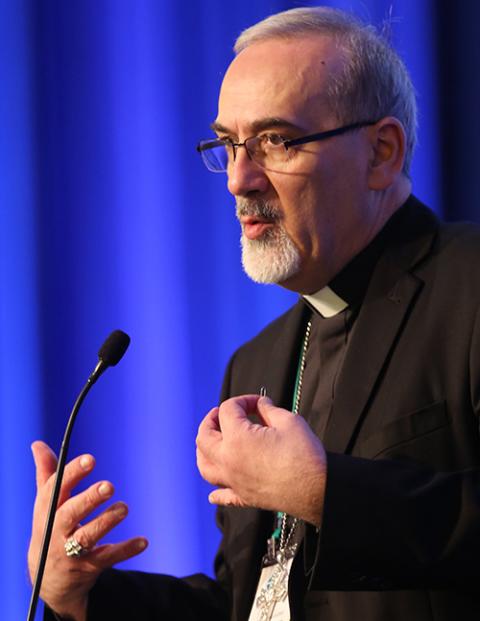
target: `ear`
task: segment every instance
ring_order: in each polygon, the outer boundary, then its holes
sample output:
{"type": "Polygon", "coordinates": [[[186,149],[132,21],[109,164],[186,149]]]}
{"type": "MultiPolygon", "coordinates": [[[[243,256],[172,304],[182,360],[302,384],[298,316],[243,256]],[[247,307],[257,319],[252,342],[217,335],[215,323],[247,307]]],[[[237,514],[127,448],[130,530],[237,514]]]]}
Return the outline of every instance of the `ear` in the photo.
{"type": "Polygon", "coordinates": [[[371,143],[371,158],[369,163],[368,180],[370,190],[380,191],[389,188],[397,179],[402,173],[405,159],[406,141],[405,131],[401,123],[394,117],[385,117],[372,127],[368,129],[369,138],[371,143]]]}

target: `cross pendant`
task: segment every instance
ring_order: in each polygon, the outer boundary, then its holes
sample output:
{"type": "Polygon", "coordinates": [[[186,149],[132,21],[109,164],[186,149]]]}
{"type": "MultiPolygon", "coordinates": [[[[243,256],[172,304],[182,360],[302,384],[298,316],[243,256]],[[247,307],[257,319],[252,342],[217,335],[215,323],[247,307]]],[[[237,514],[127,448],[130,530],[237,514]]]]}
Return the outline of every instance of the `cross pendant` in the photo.
{"type": "Polygon", "coordinates": [[[275,608],[277,603],[282,601],[288,596],[288,572],[284,564],[278,564],[273,573],[265,585],[256,601],[257,607],[261,607],[261,614],[260,621],[271,621],[275,608]]]}

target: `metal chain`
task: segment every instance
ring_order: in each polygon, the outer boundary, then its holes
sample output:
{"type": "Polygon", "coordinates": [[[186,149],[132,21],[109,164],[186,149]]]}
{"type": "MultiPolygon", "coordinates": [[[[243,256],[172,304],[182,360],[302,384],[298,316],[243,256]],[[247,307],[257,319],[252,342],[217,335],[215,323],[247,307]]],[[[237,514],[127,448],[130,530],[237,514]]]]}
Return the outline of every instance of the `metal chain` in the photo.
{"type": "MultiPolygon", "coordinates": [[[[303,378],[306,360],[306,355],[309,343],[312,324],[310,319],[307,324],[302,347],[299,369],[297,389],[293,410],[293,414],[298,416],[303,384],[303,378]]],[[[282,553],[288,545],[298,523],[298,519],[294,518],[287,536],[286,532],[288,515],[283,513],[281,528],[279,549],[282,553]]]]}

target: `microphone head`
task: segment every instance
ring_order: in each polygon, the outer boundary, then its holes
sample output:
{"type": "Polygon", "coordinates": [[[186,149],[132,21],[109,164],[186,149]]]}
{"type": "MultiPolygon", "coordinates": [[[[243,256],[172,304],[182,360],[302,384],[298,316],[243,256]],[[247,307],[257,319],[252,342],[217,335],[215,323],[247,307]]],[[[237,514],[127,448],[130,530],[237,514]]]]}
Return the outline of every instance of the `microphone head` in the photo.
{"type": "Polygon", "coordinates": [[[98,353],[99,359],[107,366],[115,366],[120,361],[127,349],[130,343],[130,337],[124,332],[120,330],[114,330],[108,337],[103,344],[98,353]]]}

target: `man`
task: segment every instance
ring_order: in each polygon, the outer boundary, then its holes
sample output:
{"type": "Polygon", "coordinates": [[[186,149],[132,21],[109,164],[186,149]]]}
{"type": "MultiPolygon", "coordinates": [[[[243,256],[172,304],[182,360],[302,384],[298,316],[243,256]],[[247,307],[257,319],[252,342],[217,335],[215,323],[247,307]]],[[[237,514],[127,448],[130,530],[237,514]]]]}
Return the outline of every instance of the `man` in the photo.
{"type": "MultiPolygon", "coordinates": [[[[226,373],[220,408],[213,408],[201,424],[197,440],[198,467],[205,478],[218,487],[209,498],[218,505],[223,538],[216,564],[217,581],[200,575],[183,579],[111,570],[110,566],[143,550],[147,542],[139,538],[105,547],[96,543],[127,514],[121,502],[89,522],[79,524],[114,491],[110,483],[96,484],[81,494],[68,498],[70,491],[93,468],[93,457],[84,455],[68,465],[41,597],[59,616],[76,619],[263,619],[378,620],[477,619],[480,609],[475,562],[480,552],[478,312],[480,283],[470,266],[479,257],[479,232],[465,226],[444,226],[412,196],[408,172],[415,141],[415,99],[408,74],[396,54],[377,35],[344,13],[324,8],[299,9],[276,15],[244,32],[237,42],[235,58],[224,77],[214,129],[218,139],[202,142],[198,147],[209,169],[226,171],[242,228],[243,265],[253,280],[278,283],[302,295],[298,304],[234,354],[226,373]]],[[[56,459],[45,444],[35,444],[38,487],[29,564],[33,572],[56,459]]]]}

